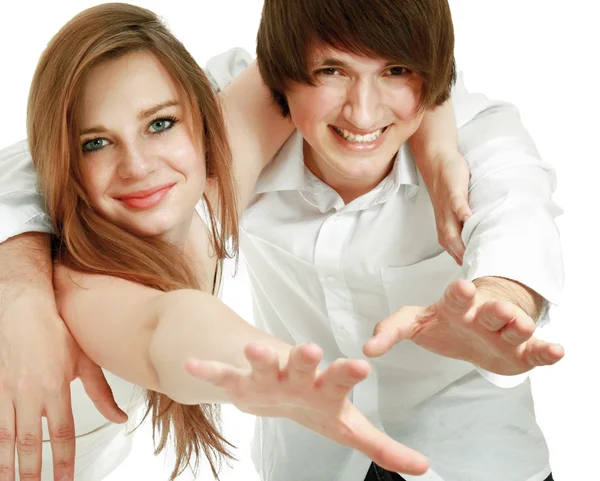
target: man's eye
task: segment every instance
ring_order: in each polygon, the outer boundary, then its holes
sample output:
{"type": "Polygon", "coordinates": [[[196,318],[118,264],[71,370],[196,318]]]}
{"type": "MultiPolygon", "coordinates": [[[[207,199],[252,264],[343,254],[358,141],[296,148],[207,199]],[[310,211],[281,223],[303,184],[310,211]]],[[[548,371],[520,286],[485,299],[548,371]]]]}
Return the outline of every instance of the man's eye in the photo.
{"type": "Polygon", "coordinates": [[[402,67],[390,67],[386,72],[386,74],[393,76],[399,76],[411,73],[411,72],[408,68],[402,67]]]}
{"type": "Polygon", "coordinates": [[[325,68],[320,70],[319,69],[318,73],[328,76],[330,76],[339,75],[340,73],[337,69],[333,68],[325,68]]]}
{"type": "Polygon", "coordinates": [[[96,138],[86,142],[82,145],[82,150],[85,152],[94,152],[99,150],[109,144],[108,140],[101,138],[96,138]]]}

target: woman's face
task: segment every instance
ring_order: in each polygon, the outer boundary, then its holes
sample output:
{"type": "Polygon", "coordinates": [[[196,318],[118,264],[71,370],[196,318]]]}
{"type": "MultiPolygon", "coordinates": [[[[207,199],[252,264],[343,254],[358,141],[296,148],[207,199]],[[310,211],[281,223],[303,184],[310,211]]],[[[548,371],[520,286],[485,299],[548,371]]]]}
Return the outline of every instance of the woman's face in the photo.
{"type": "Polygon", "coordinates": [[[83,184],[94,209],[106,219],[128,231],[141,236],[160,236],[175,242],[185,242],[196,203],[199,201],[205,188],[206,176],[203,140],[192,135],[192,119],[175,83],[167,71],[155,56],[148,52],[136,52],[116,59],[102,62],[91,69],[85,81],[78,113],[82,163],[83,184]]]}

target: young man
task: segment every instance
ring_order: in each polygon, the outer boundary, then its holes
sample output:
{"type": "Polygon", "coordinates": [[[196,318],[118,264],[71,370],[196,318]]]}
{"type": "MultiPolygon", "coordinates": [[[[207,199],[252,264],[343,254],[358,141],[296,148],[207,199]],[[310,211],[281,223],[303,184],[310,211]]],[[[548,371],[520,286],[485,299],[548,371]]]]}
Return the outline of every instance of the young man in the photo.
{"type": "Polygon", "coordinates": [[[447,0],[266,0],[258,36],[258,63],[265,82],[298,129],[259,178],[255,196],[243,218],[241,246],[247,261],[253,293],[256,326],[290,343],[313,341],[324,347],[326,358],[372,356],[373,375],[354,389],[352,400],[370,420],[396,439],[428,455],[432,469],[422,478],[385,473],[359,453],[329,442],[283,419],[258,419],[254,459],[264,481],[419,479],[452,481],[551,480],[547,446],[535,419],[530,386],[523,376],[509,377],[563,356],[556,345],[542,353],[531,336],[537,319],[544,318],[548,303],[555,303],[562,284],[561,248],[553,219],[561,210],[550,200],[554,185],[553,169],[541,162],[513,107],[467,93],[459,79],[453,93],[460,148],[471,170],[470,203],[474,213],[462,230],[466,248],[462,269],[438,245],[431,202],[406,142],[419,125],[423,108],[442,103],[447,96],[454,76],[453,31],[447,0]]]}

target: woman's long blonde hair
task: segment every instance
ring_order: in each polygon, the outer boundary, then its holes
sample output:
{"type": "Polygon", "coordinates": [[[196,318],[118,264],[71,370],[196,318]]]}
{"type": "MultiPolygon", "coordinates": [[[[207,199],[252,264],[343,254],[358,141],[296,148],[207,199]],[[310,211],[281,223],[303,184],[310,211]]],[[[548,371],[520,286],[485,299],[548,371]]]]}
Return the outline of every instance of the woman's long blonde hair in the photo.
{"type": "MultiPolygon", "coordinates": [[[[41,57],[34,75],[29,95],[27,125],[30,149],[38,173],[39,187],[44,196],[55,233],[53,254],[55,259],[77,270],[119,277],[164,291],[186,288],[201,288],[193,268],[178,247],[155,238],[141,238],[109,222],[95,212],[83,187],[80,168],[81,148],[76,115],[84,81],[89,70],[100,62],[116,58],[133,52],[146,51],[155,55],[170,72],[191,114],[196,135],[203,138],[207,155],[207,180],[215,187],[218,194],[218,205],[212,206],[204,194],[210,216],[213,247],[219,259],[236,255],[238,243],[238,219],[231,156],[223,118],[218,101],[206,76],[188,52],[152,11],[126,4],[113,3],[100,5],[83,11],[66,24],[52,39],[41,57]]],[[[189,464],[197,468],[199,455],[204,452],[216,477],[219,462],[223,456],[230,457],[229,444],[220,433],[218,426],[218,405],[181,405],[163,394],[148,390],[146,415],[151,413],[154,430],[160,437],[155,453],[164,449],[172,428],[177,460],[170,479],[176,478],[189,464]]]]}

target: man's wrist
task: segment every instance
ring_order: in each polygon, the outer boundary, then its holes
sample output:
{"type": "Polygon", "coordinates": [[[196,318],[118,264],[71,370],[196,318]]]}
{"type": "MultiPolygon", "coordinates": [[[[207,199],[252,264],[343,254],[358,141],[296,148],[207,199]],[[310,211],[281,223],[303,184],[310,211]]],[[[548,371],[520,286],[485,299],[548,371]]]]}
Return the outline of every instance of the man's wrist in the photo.
{"type": "Polygon", "coordinates": [[[29,292],[40,298],[54,299],[52,280],[52,262],[50,252],[50,246],[49,235],[38,233],[26,233],[7,240],[0,244],[0,264],[2,268],[0,272],[0,303],[29,292]]]}
{"type": "Polygon", "coordinates": [[[481,277],[473,281],[479,292],[488,294],[494,298],[512,303],[522,310],[535,321],[541,313],[544,299],[539,294],[528,287],[516,281],[500,277],[481,277]]]}

